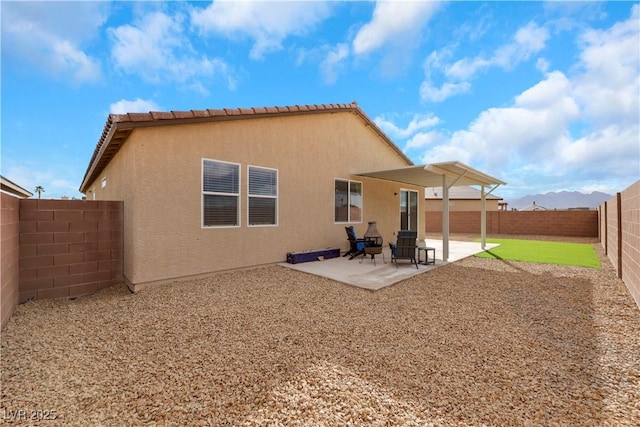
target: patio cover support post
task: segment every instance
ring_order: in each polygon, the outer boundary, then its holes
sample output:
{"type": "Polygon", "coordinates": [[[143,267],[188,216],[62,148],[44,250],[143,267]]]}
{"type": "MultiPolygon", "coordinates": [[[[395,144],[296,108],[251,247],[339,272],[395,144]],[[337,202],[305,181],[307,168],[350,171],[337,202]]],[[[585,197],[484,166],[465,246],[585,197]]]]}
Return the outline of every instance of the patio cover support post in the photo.
{"type": "Polygon", "coordinates": [[[481,185],[481,249],[484,250],[486,249],[486,200],[485,187],[481,185]]]}
{"type": "Polygon", "coordinates": [[[481,247],[484,251],[486,248],[486,197],[494,191],[500,184],[498,184],[485,193],[485,186],[481,186],[481,247]]]}
{"type": "Polygon", "coordinates": [[[442,249],[443,255],[443,261],[446,262],[448,261],[449,253],[449,187],[447,184],[447,176],[443,174],[442,177],[443,199],[443,219],[442,223],[443,231],[443,245],[442,249]]]}

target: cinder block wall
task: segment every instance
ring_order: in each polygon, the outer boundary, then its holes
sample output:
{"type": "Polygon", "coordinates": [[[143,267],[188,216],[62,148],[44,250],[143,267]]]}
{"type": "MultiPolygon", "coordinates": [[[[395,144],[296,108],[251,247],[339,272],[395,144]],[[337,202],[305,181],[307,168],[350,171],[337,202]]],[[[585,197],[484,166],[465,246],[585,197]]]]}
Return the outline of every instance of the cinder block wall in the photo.
{"type": "MultiPolygon", "coordinates": [[[[487,211],[487,234],[537,235],[581,237],[598,237],[598,210],[582,211],[487,211]]],[[[452,211],[450,215],[450,233],[480,233],[481,227],[481,211],[470,211],[466,212],[452,211]]],[[[426,232],[440,232],[442,228],[442,212],[426,212],[426,232]]]]}
{"type": "Polygon", "coordinates": [[[618,207],[617,198],[615,197],[607,201],[607,219],[606,223],[607,231],[607,238],[606,242],[607,250],[607,256],[617,270],[619,270],[619,250],[618,246],[620,230],[618,226],[618,207]]]}
{"type": "Polygon", "coordinates": [[[0,193],[0,218],[1,225],[0,250],[1,255],[0,278],[0,329],[3,328],[13,313],[18,303],[19,297],[19,217],[20,199],[4,193],[0,193]]]}
{"type": "Polygon", "coordinates": [[[72,298],[90,294],[116,283],[122,282],[123,260],[123,202],[109,201],[63,200],[47,200],[25,199],[20,201],[20,212],[19,303],[34,298],[72,298]]]}
{"type": "Polygon", "coordinates": [[[640,181],[638,181],[603,204],[599,208],[606,220],[600,222],[600,239],[607,256],[612,263],[618,274],[626,285],[640,309],[640,181]]]}
{"type": "Polygon", "coordinates": [[[623,264],[622,279],[627,285],[637,304],[640,308],[640,181],[628,188],[621,193],[622,206],[621,207],[622,231],[622,266],[623,264]]]}

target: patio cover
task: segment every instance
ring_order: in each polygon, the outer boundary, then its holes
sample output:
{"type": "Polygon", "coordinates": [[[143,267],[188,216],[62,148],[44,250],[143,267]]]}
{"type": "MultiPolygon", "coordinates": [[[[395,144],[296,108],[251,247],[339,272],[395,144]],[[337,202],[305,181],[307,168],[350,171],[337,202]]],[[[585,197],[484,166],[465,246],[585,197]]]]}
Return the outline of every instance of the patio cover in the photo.
{"type": "Polygon", "coordinates": [[[404,167],[396,169],[356,173],[355,175],[392,181],[424,187],[443,187],[443,260],[447,262],[449,255],[449,188],[453,186],[467,186],[476,185],[481,187],[481,232],[482,248],[486,248],[486,195],[490,193],[500,185],[506,185],[506,182],[486,174],[459,161],[454,161],[404,167]],[[487,193],[484,188],[490,188],[487,193]]]}

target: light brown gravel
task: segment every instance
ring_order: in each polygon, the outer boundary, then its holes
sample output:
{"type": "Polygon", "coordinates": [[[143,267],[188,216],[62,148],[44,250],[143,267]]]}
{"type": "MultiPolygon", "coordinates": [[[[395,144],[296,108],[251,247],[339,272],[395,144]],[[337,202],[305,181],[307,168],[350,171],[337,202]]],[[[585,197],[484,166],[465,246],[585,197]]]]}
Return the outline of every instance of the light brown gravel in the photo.
{"type": "Polygon", "coordinates": [[[2,387],[0,415],[8,423],[21,410],[36,417],[53,410],[56,421],[39,421],[40,425],[314,425],[433,426],[527,425],[640,425],[640,311],[603,257],[601,270],[467,258],[373,293],[277,266],[217,275],[207,279],[171,284],[131,294],[121,285],[75,301],[35,301],[19,306],[2,335],[2,387]]]}

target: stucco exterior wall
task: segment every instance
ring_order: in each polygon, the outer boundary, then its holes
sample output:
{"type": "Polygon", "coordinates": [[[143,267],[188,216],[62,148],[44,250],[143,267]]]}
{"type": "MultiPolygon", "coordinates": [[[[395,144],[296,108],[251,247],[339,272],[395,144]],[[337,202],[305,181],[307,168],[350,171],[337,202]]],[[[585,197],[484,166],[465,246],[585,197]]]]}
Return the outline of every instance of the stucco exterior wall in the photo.
{"type": "MultiPolygon", "coordinates": [[[[345,251],[348,245],[343,223],[334,224],[334,178],[349,179],[363,182],[363,221],[354,225],[359,236],[366,231],[368,221],[375,221],[386,242],[392,241],[400,223],[399,198],[394,195],[401,187],[419,191],[423,196],[423,189],[354,176],[358,172],[405,166],[406,162],[357,116],[349,112],[244,119],[183,125],[168,125],[135,129],[100,177],[106,177],[106,186],[102,188],[100,178],[90,185],[97,199],[124,200],[125,247],[124,276],[134,289],[165,280],[284,261],[287,252],[338,246],[345,251]],[[240,228],[202,228],[202,162],[203,158],[240,164],[240,228]],[[247,174],[249,165],[278,169],[278,226],[251,227],[247,225],[247,174]]],[[[424,230],[424,204],[419,200],[419,230],[424,230]]]]}
{"type": "MultiPolygon", "coordinates": [[[[137,257],[133,251],[135,238],[138,234],[135,229],[136,217],[139,213],[135,206],[141,201],[134,196],[147,190],[143,189],[136,189],[136,165],[134,144],[124,144],[112,161],[105,169],[98,179],[89,186],[89,190],[86,194],[88,200],[115,200],[124,201],[122,218],[123,224],[123,275],[126,281],[132,274],[137,257]],[[101,182],[106,179],[104,187],[101,182]]],[[[138,167],[143,167],[147,163],[143,161],[138,167]]]]}

